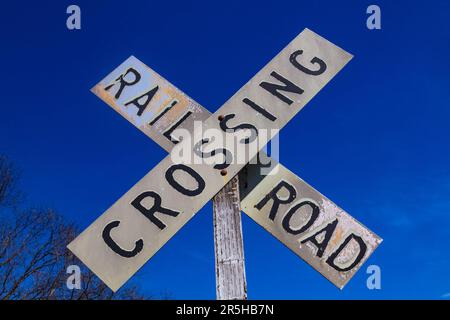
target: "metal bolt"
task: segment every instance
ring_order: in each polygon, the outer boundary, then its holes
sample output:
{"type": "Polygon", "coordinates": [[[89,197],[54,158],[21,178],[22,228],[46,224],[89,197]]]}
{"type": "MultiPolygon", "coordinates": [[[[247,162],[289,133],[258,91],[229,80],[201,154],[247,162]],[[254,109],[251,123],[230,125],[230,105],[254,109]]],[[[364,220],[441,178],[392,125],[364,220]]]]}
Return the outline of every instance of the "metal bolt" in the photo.
{"type": "Polygon", "coordinates": [[[224,169],[220,171],[220,174],[223,176],[227,175],[227,170],[224,169]]]}
{"type": "Polygon", "coordinates": [[[219,121],[225,120],[223,119],[225,118],[224,115],[219,115],[218,118],[219,121]]]}

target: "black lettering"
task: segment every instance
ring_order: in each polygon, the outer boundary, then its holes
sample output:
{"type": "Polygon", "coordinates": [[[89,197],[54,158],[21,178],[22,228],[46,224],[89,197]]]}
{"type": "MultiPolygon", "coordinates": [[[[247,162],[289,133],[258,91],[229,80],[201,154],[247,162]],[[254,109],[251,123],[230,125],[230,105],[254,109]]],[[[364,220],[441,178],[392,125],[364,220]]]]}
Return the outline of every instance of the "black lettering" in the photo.
{"type": "Polygon", "coordinates": [[[312,70],[302,65],[297,61],[297,57],[303,53],[303,50],[297,50],[291,54],[290,59],[291,64],[301,71],[307,74],[316,76],[321,74],[324,73],[327,68],[327,67],[326,63],[322,60],[316,57],[314,57],[311,61],[310,59],[311,64],[316,64],[320,67],[316,70],[312,70]]]}
{"type": "Polygon", "coordinates": [[[126,103],[125,102],[125,106],[132,104],[138,108],[137,116],[141,116],[157,91],[159,87],[157,86],[155,87],[149,91],[137,97],[126,103]],[[140,102],[138,101],[145,97],[145,101],[142,103],[138,103],[140,102]]]}
{"type": "Polygon", "coordinates": [[[209,152],[203,152],[201,149],[202,146],[210,141],[208,138],[205,138],[200,141],[196,143],[193,149],[194,153],[198,156],[202,158],[208,158],[213,157],[218,153],[220,153],[224,155],[224,159],[223,163],[217,164],[216,164],[212,167],[215,169],[221,170],[226,168],[231,164],[233,160],[233,156],[231,152],[225,148],[219,149],[215,149],[209,152]]]}
{"type": "Polygon", "coordinates": [[[261,199],[259,203],[254,206],[254,207],[260,210],[266,205],[269,200],[273,200],[272,206],[270,210],[269,218],[273,221],[275,218],[279,208],[280,204],[287,204],[293,201],[296,197],[297,193],[294,187],[287,182],[283,180],[281,180],[278,185],[271,190],[263,199],[261,199]],[[278,193],[283,187],[289,192],[289,196],[285,199],[281,199],[278,195],[278,193]]]}
{"type": "Polygon", "coordinates": [[[235,114],[229,114],[224,116],[224,117],[220,122],[220,127],[225,133],[229,130],[233,130],[233,132],[235,132],[239,130],[243,130],[247,129],[250,130],[250,136],[242,139],[238,142],[248,144],[256,139],[258,135],[258,131],[256,127],[250,124],[246,123],[240,124],[236,126],[230,128],[227,124],[228,121],[236,116],[235,114]]]}
{"type": "Polygon", "coordinates": [[[338,271],[342,272],[349,271],[355,267],[363,258],[366,252],[367,248],[367,246],[361,237],[356,235],[352,233],[353,234],[349,235],[336,251],[331,254],[326,261],[329,265],[338,271]],[[334,262],[336,258],[352,239],[354,239],[358,244],[360,248],[359,252],[356,258],[353,263],[349,266],[344,268],[341,268],[334,263],[334,262]]]}
{"type": "Polygon", "coordinates": [[[143,247],[143,241],[144,240],[140,239],[135,242],[135,247],[130,251],[122,249],[112,238],[110,232],[111,234],[111,230],[119,226],[120,222],[121,221],[113,221],[108,224],[105,227],[102,233],[102,235],[103,239],[108,246],[109,247],[116,253],[123,257],[130,258],[134,257],[135,256],[140,252],[142,251],[143,247]]]}
{"type": "Polygon", "coordinates": [[[322,257],[325,250],[337,225],[338,221],[337,219],[336,219],[323,228],[311,236],[300,242],[303,244],[309,242],[313,243],[318,249],[316,254],[318,257],[322,257]],[[323,240],[319,243],[317,240],[317,236],[325,231],[325,235],[323,240]]]}
{"type": "Polygon", "coordinates": [[[183,164],[177,164],[171,166],[166,172],[165,177],[168,182],[174,189],[183,194],[187,196],[196,196],[200,194],[204,190],[205,186],[205,182],[201,176],[195,171],[191,168],[183,164]],[[178,169],[187,173],[196,180],[197,184],[197,188],[192,190],[186,188],[177,182],[174,178],[174,174],[178,169]]]}
{"type": "Polygon", "coordinates": [[[266,110],[258,105],[254,102],[251,100],[247,98],[244,98],[242,101],[249,106],[268,119],[272,121],[275,121],[277,118],[266,110]]]}
{"type": "Polygon", "coordinates": [[[272,70],[271,76],[283,83],[284,84],[276,84],[265,82],[260,82],[260,86],[278,98],[282,101],[289,105],[290,105],[294,102],[290,98],[284,95],[279,92],[280,91],[290,92],[298,94],[301,94],[305,91],[287,79],[280,75],[276,72],[272,70]]]}
{"type": "Polygon", "coordinates": [[[112,83],[106,87],[105,86],[105,91],[107,91],[117,84],[118,81],[120,81],[120,85],[119,89],[116,93],[115,95],[115,99],[119,98],[123,90],[126,86],[131,86],[139,82],[141,78],[141,75],[133,68],[129,68],[125,73],[121,75],[112,83]],[[133,81],[129,82],[126,81],[125,78],[128,73],[133,73],[135,77],[133,81]]]}
{"type": "Polygon", "coordinates": [[[163,116],[174,106],[179,102],[177,100],[173,100],[165,109],[152,120],[152,121],[148,124],[152,126],[163,116]]]}
{"type": "Polygon", "coordinates": [[[320,209],[317,205],[310,201],[304,201],[297,204],[291,208],[289,210],[283,219],[282,224],[283,228],[290,234],[297,235],[302,233],[309,229],[319,216],[320,209]],[[290,226],[290,221],[292,217],[299,209],[305,205],[310,206],[312,210],[308,222],[301,227],[302,228],[294,229],[290,226]]]}
{"type": "Polygon", "coordinates": [[[132,201],[131,204],[134,207],[139,211],[160,229],[163,230],[166,226],[160,219],[155,216],[156,212],[175,217],[180,213],[169,209],[161,206],[162,201],[160,195],[155,192],[151,191],[146,191],[141,194],[132,201]],[[142,205],[142,200],[149,197],[153,198],[153,204],[151,208],[147,208],[142,205]]]}
{"type": "Polygon", "coordinates": [[[189,111],[183,115],[180,119],[164,132],[163,135],[173,143],[176,144],[180,142],[180,140],[178,139],[173,138],[172,135],[173,131],[177,129],[192,113],[193,112],[189,111]]]}

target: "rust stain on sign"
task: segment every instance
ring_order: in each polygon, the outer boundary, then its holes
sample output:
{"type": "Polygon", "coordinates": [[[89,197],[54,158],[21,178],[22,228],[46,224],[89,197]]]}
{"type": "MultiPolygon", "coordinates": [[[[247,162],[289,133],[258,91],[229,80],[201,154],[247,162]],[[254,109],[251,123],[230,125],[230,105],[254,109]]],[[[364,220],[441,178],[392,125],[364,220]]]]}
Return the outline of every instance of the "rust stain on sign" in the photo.
{"type": "Polygon", "coordinates": [[[178,140],[174,132],[177,129],[193,130],[194,121],[205,121],[209,116],[209,112],[194,101],[158,74],[133,56],[131,56],[93,88],[90,90],[145,134],[154,140],[168,152],[178,140]]]}

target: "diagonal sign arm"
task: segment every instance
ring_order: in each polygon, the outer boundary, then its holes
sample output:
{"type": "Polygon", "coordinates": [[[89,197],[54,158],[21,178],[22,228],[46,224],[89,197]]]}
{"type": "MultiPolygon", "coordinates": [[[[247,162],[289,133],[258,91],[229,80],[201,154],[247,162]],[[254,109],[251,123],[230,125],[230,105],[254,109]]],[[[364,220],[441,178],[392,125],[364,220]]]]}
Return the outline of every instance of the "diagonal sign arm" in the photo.
{"type": "MultiPolygon", "coordinates": [[[[243,164],[233,163],[228,167],[229,176],[221,177],[213,166],[185,165],[174,163],[169,155],[77,238],[68,247],[106,283],[115,291],[136,271],[234,175],[242,169],[243,164]],[[167,199],[174,197],[184,201],[168,205],[167,199]],[[189,184],[193,178],[195,187],[189,184]]],[[[351,56],[309,30],[305,30],[219,110],[216,115],[236,115],[236,119],[259,128],[281,129],[348,61],[351,56]],[[301,96],[286,109],[286,99],[276,95],[268,96],[269,90],[262,85],[275,74],[282,74],[296,81],[302,88],[301,96]],[[264,96],[265,108],[256,102],[256,98],[264,96]],[[310,57],[310,64],[306,68],[307,62],[303,56],[310,57]],[[294,72],[301,72],[296,77],[294,72]]],[[[205,128],[212,128],[220,130],[220,124],[215,116],[205,121],[205,128]]],[[[300,242],[317,244],[322,255],[322,244],[317,241],[316,234],[300,242]]],[[[353,236],[344,240],[340,247],[347,243],[357,238],[353,236]]],[[[326,240],[330,243],[327,230],[333,229],[330,227],[324,230],[326,240]]],[[[330,257],[338,257],[340,252],[335,251],[330,257]]],[[[203,136],[197,136],[194,142],[201,140],[203,136]]],[[[269,135],[263,142],[267,142],[272,137],[269,135]]],[[[255,156],[259,146],[250,156],[255,156]]],[[[275,202],[275,198],[269,196],[269,200],[275,202]]],[[[185,145],[184,141],[179,145],[185,145]]]]}

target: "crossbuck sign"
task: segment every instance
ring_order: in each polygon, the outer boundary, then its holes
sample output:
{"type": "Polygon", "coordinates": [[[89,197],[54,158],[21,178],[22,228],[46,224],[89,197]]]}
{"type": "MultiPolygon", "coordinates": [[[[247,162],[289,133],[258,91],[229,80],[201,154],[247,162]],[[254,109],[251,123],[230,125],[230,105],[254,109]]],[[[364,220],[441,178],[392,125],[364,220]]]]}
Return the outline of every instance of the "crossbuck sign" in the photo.
{"type": "Polygon", "coordinates": [[[248,180],[240,189],[241,208],[249,216],[338,287],[342,288],[373,252],[380,243],[381,239],[293,173],[260,151],[270,139],[300,111],[312,97],[322,89],[351,59],[351,55],[313,32],[305,29],[216,112],[212,114],[134,57],[129,58],[93,88],[93,92],[138,128],[170,153],[67,247],[115,292],[216,194],[237,174],[245,168],[248,180]],[[190,161],[182,161],[180,154],[189,154],[190,161]],[[226,141],[237,141],[231,149],[226,141]],[[199,131],[196,124],[201,123],[199,131]]]}

